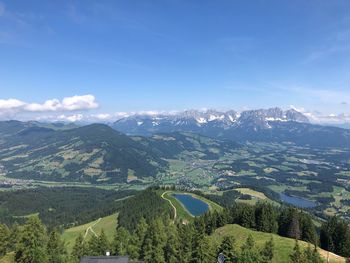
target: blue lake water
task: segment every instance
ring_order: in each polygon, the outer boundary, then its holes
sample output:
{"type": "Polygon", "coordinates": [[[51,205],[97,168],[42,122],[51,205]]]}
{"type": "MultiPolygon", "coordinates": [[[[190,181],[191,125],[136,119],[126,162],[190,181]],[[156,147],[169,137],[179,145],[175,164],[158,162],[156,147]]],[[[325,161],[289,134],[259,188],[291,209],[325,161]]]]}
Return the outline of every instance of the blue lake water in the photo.
{"type": "Polygon", "coordinates": [[[312,208],[316,206],[317,206],[316,202],[302,198],[298,197],[290,196],[283,193],[280,193],[280,197],[282,201],[293,205],[302,208],[312,208]]]}
{"type": "Polygon", "coordinates": [[[205,213],[209,208],[208,204],[198,199],[193,197],[192,195],[186,194],[173,194],[173,195],[178,201],[182,203],[185,208],[193,215],[195,216],[199,216],[205,213]]]}

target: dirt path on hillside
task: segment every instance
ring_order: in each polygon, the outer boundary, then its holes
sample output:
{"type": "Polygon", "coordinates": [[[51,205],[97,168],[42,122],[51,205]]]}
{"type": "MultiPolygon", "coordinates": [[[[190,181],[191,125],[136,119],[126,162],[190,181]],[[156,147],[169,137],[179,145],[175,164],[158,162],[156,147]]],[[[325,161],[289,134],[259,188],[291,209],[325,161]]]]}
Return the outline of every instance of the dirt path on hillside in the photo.
{"type": "Polygon", "coordinates": [[[163,198],[163,199],[168,201],[173,208],[174,210],[174,217],[173,222],[175,223],[177,216],[177,210],[173,203],[172,204],[171,200],[163,196],[167,193],[169,192],[167,191],[165,192],[160,196],[163,198]]]}
{"type": "Polygon", "coordinates": [[[102,218],[99,218],[96,222],[87,228],[84,235],[84,241],[89,231],[91,231],[91,233],[93,233],[97,238],[97,234],[94,232],[93,227],[99,223],[102,218]]]}

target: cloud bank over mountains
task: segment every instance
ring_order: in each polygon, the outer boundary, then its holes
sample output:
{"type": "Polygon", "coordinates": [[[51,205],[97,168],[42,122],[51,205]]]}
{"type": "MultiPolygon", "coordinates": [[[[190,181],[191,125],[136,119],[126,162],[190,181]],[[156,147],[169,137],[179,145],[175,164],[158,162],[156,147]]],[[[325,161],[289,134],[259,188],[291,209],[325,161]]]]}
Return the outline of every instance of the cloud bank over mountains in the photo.
{"type": "MultiPolygon", "coordinates": [[[[102,112],[96,112],[100,105],[96,100],[95,96],[90,94],[85,95],[77,95],[60,99],[49,99],[41,103],[30,103],[14,98],[4,99],[0,99],[0,120],[7,120],[11,119],[24,120],[32,120],[50,122],[113,122],[123,118],[135,115],[147,115],[151,116],[176,114],[182,111],[146,111],[116,112],[112,113],[102,112]]],[[[343,113],[339,114],[326,114],[316,111],[311,111],[304,108],[291,105],[290,108],[300,112],[307,116],[312,123],[321,124],[339,125],[346,124],[350,124],[350,114],[343,113]]],[[[207,111],[203,109],[199,111],[207,111]]]]}
{"type": "Polygon", "coordinates": [[[82,96],[75,95],[77,96],[67,97],[63,98],[61,101],[57,99],[49,99],[42,103],[31,103],[25,102],[21,100],[11,98],[9,99],[0,99],[0,116],[11,116],[23,113],[36,113],[55,112],[82,111],[89,110],[98,108],[98,103],[93,95],[80,95],[82,96]]]}

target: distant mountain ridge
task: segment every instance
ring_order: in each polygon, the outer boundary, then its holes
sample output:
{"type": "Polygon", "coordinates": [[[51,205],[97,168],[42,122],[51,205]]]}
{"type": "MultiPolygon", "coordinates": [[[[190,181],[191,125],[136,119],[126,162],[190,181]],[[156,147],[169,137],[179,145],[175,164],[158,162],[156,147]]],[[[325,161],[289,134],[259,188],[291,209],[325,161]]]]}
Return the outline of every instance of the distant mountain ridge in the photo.
{"type": "Polygon", "coordinates": [[[165,168],[168,164],[138,142],[104,124],[93,124],[81,127],[64,130],[56,130],[35,125],[31,123],[15,122],[0,122],[0,163],[7,176],[16,178],[58,181],[107,182],[126,182],[128,175],[132,174],[135,178],[152,177],[165,168]]]}
{"type": "Polygon", "coordinates": [[[302,113],[292,109],[285,111],[279,108],[271,108],[269,109],[249,110],[239,113],[233,110],[225,112],[215,111],[216,110],[200,111],[194,110],[186,111],[175,114],[143,115],[134,115],[117,121],[111,125],[114,129],[130,135],[134,135],[151,136],[158,133],[185,132],[196,133],[218,139],[225,139],[237,141],[290,142],[302,145],[308,145],[316,147],[350,147],[350,130],[334,127],[311,124],[308,118],[302,113]]]}
{"type": "Polygon", "coordinates": [[[76,128],[62,126],[51,128],[52,125],[33,122],[7,121],[0,123],[0,173],[9,177],[23,179],[34,179],[39,180],[102,183],[124,183],[137,180],[141,181],[146,178],[154,178],[168,168],[168,162],[163,158],[176,158],[181,154],[194,155],[199,159],[216,159],[241,146],[235,142],[218,140],[195,134],[181,133],[158,134],[151,137],[131,137],[119,132],[104,124],[92,124],[76,128]]]}
{"type": "Polygon", "coordinates": [[[284,111],[279,108],[269,108],[271,109],[248,110],[241,113],[232,110],[224,112],[213,110],[202,111],[194,110],[190,110],[174,114],[144,115],[135,115],[121,119],[112,124],[112,127],[125,133],[135,135],[150,135],[157,132],[170,132],[179,131],[196,132],[205,130],[220,129],[228,129],[233,127],[248,126],[259,128],[270,128],[270,122],[280,121],[285,122],[291,121],[294,122],[301,122],[310,123],[307,117],[301,113],[293,109],[284,111]]]}

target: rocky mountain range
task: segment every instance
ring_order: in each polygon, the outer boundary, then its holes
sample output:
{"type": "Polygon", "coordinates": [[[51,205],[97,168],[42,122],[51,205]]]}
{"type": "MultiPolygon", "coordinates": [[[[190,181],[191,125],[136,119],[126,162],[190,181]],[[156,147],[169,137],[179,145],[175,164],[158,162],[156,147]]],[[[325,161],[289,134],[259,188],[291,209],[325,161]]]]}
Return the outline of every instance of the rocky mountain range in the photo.
{"type": "Polygon", "coordinates": [[[228,129],[234,127],[251,127],[257,129],[271,128],[270,122],[291,122],[310,123],[307,117],[301,113],[293,109],[284,111],[279,108],[269,108],[271,109],[250,110],[239,113],[233,110],[222,112],[214,110],[201,111],[195,110],[189,110],[175,114],[145,115],[135,115],[121,119],[115,122],[112,127],[128,134],[139,135],[149,135],[155,132],[184,131],[196,132],[208,129],[213,129],[217,128],[222,129],[228,129]]]}
{"type": "Polygon", "coordinates": [[[287,142],[318,147],[345,147],[350,146],[350,130],[332,127],[311,124],[307,117],[300,112],[293,109],[287,110],[283,110],[279,108],[271,108],[269,109],[250,110],[239,113],[232,110],[226,112],[222,112],[213,110],[203,111],[191,110],[173,114],[147,115],[135,115],[121,119],[111,125],[114,129],[130,135],[135,135],[150,136],[157,133],[182,132],[188,132],[195,133],[219,139],[231,140],[239,142],[244,141],[287,142]]]}

